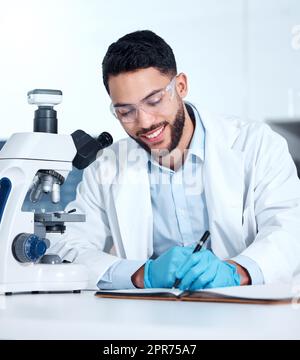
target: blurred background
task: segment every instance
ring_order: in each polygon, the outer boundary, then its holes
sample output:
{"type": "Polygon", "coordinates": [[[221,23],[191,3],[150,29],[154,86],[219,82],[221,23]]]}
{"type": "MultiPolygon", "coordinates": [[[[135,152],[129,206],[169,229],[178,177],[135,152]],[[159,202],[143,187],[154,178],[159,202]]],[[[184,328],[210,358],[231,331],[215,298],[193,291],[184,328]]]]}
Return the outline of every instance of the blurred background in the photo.
{"type": "MultiPolygon", "coordinates": [[[[198,104],[201,114],[201,107],[215,111],[267,122],[286,137],[295,161],[300,165],[300,130],[299,126],[300,112],[300,0],[294,0],[152,0],[148,2],[137,0],[9,0],[0,0],[0,125],[0,140],[4,141],[14,132],[32,131],[34,106],[27,104],[27,92],[35,88],[50,88],[63,90],[63,103],[56,107],[59,118],[59,132],[68,134],[79,128],[96,135],[103,131],[109,131],[116,141],[126,135],[117,121],[109,112],[109,98],[102,83],[101,62],[109,45],[125,34],[137,30],[150,29],[165,39],[173,49],[177,60],[179,72],[184,71],[188,75],[190,92],[187,99],[198,104]]],[[[75,176],[73,185],[81,174],[75,176]]]]}

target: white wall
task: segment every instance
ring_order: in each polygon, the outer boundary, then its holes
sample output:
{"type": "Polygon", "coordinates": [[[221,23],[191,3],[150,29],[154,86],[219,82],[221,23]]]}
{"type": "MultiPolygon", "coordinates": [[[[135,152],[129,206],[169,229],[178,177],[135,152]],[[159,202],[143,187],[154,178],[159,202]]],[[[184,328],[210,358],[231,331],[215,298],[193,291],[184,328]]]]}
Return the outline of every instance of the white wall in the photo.
{"type": "MultiPolygon", "coordinates": [[[[296,116],[300,117],[300,38],[295,42],[296,38],[292,31],[295,26],[300,24],[300,0],[249,0],[248,3],[248,68],[247,78],[248,86],[248,116],[259,119],[272,118],[291,116],[296,116]]],[[[297,33],[300,37],[300,27],[297,33]]]]}
{"type": "Polygon", "coordinates": [[[31,131],[34,107],[27,104],[26,92],[35,88],[60,88],[64,94],[63,103],[57,107],[60,133],[69,133],[79,128],[94,134],[109,130],[116,140],[125,135],[120,126],[108,111],[109,99],[102,84],[101,63],[109,44],[129,32],[141,29],[151,29],[164,38],[172,47],[176,55],[179,71],[187,72],[190,82],[190,92],[189,99],[213,110],[247,116],[259,121],[275,117],[285,117],[289,115],[300,115],[300,37],[296,25],[300,24],[300,0],[152,0],[148,2],[137,0],[0,0],[0,138],[5,138],[14,132],[31,131]],[[288,93],[293,102],[288,101],[288,93]]]}

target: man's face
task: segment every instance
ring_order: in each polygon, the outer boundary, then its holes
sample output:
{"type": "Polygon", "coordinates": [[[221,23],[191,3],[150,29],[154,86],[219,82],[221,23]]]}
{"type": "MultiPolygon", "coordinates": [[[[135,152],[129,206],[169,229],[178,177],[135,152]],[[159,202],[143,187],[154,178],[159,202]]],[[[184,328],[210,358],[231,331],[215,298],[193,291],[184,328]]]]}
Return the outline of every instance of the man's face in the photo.
{"type": "Polygon", "coordinates": [[[176,148],[181,139],[184,128],[185,120],[185,112],[182,99],[186,92],[186,84],[181,84],[186,81],[185,77],[182,73],[182,78],[176,78],[171,83],[172,77],[162,74],[154,68],[148,68],[130,72],[122,73],[116,76],[110,76],[109,81],[109,87],[112,104],[117,106],[120,111],[120,114],[124,114],[126,120],[131,114],[128,110],[137,106],[137,112],[133,111],[135,120],[130,122],[126,122],[120,121],[127,134],[142,146],[146,151],[162,155],[171,151],[176,148]],[[170,84],[168,91],[163,90],[170,84]],[[156,104],[159,99],[160,103],[156,104]]]}

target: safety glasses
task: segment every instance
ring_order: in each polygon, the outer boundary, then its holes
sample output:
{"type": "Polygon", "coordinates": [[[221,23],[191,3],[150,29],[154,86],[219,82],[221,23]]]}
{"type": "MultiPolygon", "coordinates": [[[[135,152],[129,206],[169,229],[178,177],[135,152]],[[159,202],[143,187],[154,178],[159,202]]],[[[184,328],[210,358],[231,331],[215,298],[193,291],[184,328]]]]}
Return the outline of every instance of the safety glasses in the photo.
{"type": "Polygon", "coordinates": [[[137,104],[130,104],[114,106],[111,102],[110,108],[111,112],[117,119],[123,123],[130,123],[135,122],[138,116],[138,111],[142,110],[148,114],[157,115],[165,113],[169,106],[171,101],[174,96],[176,80],[176,75],[166,87],[154,93],[142,100],[137,104]]]}

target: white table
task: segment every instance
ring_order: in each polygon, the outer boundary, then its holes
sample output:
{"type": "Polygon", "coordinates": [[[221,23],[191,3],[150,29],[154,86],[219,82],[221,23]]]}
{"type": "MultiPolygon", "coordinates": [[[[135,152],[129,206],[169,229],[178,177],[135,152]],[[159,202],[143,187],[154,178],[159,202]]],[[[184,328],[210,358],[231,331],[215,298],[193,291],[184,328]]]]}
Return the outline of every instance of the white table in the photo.
{"type": "Polygon", "coordinates": [[[101,339],[105,340],[122,339],[126,340],[133,339],[174,339],[300,339],[300,306],[284,305],[254,305],[160,301],[112,299],[103,299],[95,297],[93,291],[79,294],[24,294],[8,296],[0,295],[0,339],[101,339]]]}

